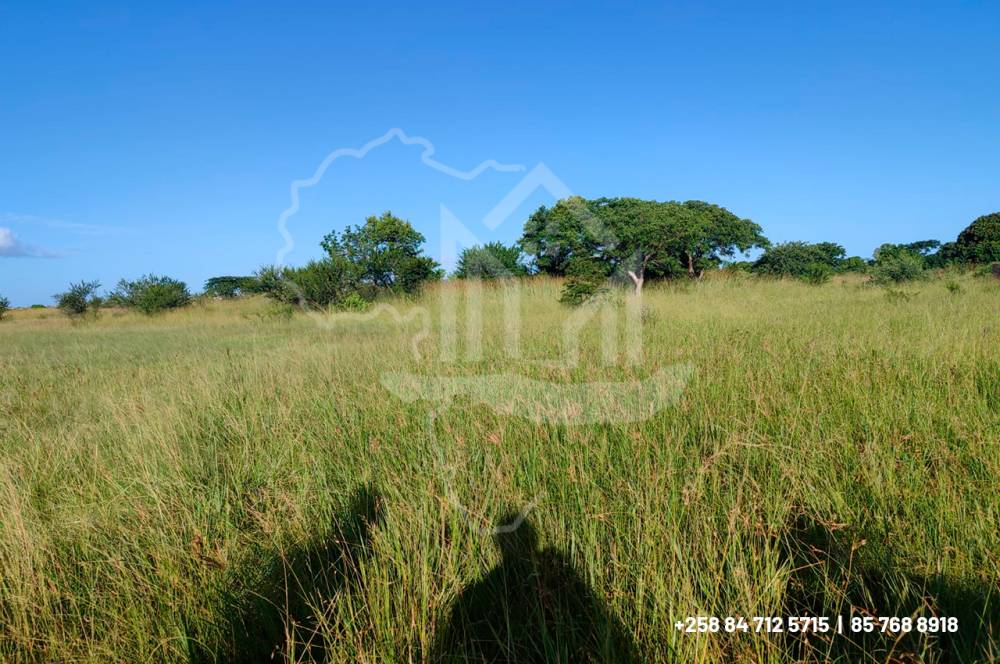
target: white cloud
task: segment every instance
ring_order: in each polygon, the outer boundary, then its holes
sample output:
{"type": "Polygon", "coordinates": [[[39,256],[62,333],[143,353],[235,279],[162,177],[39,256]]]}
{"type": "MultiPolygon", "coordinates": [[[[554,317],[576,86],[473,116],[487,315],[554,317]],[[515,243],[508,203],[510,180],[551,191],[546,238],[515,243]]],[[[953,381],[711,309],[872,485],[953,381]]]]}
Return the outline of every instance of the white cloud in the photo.
{"type": "Polygon", "coordinates": [[[0,227],[0,258],[27,257],[49,258],[57,256],[57,254],[46,249],[26,244],[20,241],[9,228],[0,227]]]}
{"type": "Polygon", "coordinates": [[[0,212],[0,223],[39,225],[52,228],[65,230],[74,234],[96,236],[113,235],[132,232],[131,228],[116,226],[79,223],[35,215],[12,212],[0,212]]]}

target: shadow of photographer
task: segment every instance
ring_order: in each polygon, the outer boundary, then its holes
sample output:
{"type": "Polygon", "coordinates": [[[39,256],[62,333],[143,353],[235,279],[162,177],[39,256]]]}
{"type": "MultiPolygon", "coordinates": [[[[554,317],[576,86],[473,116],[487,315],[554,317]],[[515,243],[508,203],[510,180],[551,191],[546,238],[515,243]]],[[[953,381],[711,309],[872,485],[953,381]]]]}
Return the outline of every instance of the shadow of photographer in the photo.
{"type": "Polygon", "coordinates": [[[291,651],[311,661],[326,661],[326,636],[324,609],[334,597],[360,581],[360,565],[371,553],[370,540],[384,518],[382,501],[372,487],[362,486],[352,495],[345,508],[333,518],[328,527],[321,535],[265,558],[261,563],[262,570],[248,570],[248,578],[258,579],[252,589],[242,588],[229,599],[227,637],[218,651],[205,658],[210,661],[245,662],[276,661],[291,651]]]}
{"type": "MultiPolygon", "coordinates": [[[[625,629],[576,571],[568,558],[554,548],[538,549],[537,532],[527,519],[515,530],[494,535],[503,559],[484,578],[466,587],[455,601],[427,660],[433,662],[595,662],[624,663],[637,661],[634,645],[625,629]]],[[[513,516],[500,522],[511,523],[513,516]]]]}

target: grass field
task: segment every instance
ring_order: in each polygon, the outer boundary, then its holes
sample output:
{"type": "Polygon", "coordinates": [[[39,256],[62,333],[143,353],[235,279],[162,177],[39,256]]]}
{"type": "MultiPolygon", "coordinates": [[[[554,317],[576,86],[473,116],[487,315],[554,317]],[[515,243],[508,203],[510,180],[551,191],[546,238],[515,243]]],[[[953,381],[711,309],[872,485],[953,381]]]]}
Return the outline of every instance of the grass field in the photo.
{"type": "Polygon", "coordinates": [[[1000,283],[969,277],[954,294],[935,279],[892,292],[844,279],[821,286],[730,278],[648,288],[643,298],[641,363],[605,363],[596,324],[584,329],[577,366],[547,365],[564,356],[562,327],[572,311],[557,304],[557,282],[527,281],[521,299],[522,360],[507,358],[502,330],[504,289],[485,288],[481,355],[473,361],[445,362],[439,355],[438,292],[461,287],[444,284],[397,308],[427,307],[434,327],[422,337],[421,318],[356,320],[338,316],[321,325],[305,314],[289,315],[264,300],[203,303],[155,318],[106,310],[97,320],[72,323],[52,310],[14,311],[0,328],[0,657],[13,661],[252,661],[260,659],[399,662],[495,657],[574,662],[583,657],[659,662],[990,661],[1000,657],[1000,283]],[[560,384],[629,382],[683,362],[694,371],[679,400],[644,419],[572,426],[532,421],[459,396],[429,419],[429,403],[399,400],[379,382],[387,371],[449,376],[515,373],[560,384]],[[853,615],[958,617],[958,632],[928,635],[744,633],[687,634],[673,625],[686,616],[853,615]],[[513,533],[493,538],[488,528],[535,501],[524,523],[513,533]]]}

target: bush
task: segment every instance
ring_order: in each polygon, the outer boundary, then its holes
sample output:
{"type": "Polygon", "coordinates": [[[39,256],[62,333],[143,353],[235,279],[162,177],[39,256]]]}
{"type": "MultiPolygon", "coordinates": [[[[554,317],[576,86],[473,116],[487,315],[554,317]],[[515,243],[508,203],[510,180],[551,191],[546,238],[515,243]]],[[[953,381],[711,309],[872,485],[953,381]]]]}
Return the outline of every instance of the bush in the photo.
{"type": "Polygon", "coordinates": [[[76,284],[71,284],[67,291],[53,296],[57,303],[58,308],[71,317],[79,317],[90,311],[96,314],[103,301],[95,295],[100,285],[97,281],[86,282],[82,281],[76,284]]]}
{"type": "Polygon", "coordinates": [[[339,258],[328,258],[316,261],[311,261],[301,268],[270,266],[262,267],[255,275],[259,291],[278,302],[303,306],[322,307],[333,305],[355,292],[356,284],[351,267],[347,262],[339,258]]]}
{"type": "Polygon", "coordinates": [[[877,284],[901,283],[923,278],[925,274],[923,257],[907,252],[902,252],[878,260],[871,270],[872,280],[877,284]]]}
{"type": "Polygon", "coordinates": [[[357,293],[350,293],[336,304],[338,310],[360,313],[366,311],[371,306],[370,302],[357,293]]]}
{"type": "Polygon", "coordinates": [[[580,259],[574,258],[569,261],[566,271],[567,277],[560,298],[560,302],[575,306],[583,303],[590,299],[602,290],[605,281],[607,277],[605,266],[596,260],[592,259],[580,259]]]}
{"type": "Polygon", "coordinates": [[[125,307],[138,309],[148,315],[185,306],[191,302],[191,296],[186,285],[182,282],[165,276],[147,275],[133,281],[121,280],[109,298],[110,301],[125,307]]]}
{"type": "Polygon", "coordinates": [[[868,266],[867,262],[862,258],[858,256],[851,256],[840,262],[836,270],[843,273],[852,272],[864,272],[868,266]]]}
{"type": "Polygon", "coordinates": [[[840,270],[845,261],[846,250],[836,243],[824,242],[812,244],[799,241],[776,244],[768,249],[754,262],[753,271],[772,276],[805,278],[817,264],[822,264],[830,268],[831,272],[840,270]]]}
{"type": "Polygon", "coordinates": [[[829,281],[833,274],[833,268],[826,264],[822,263],[813,263],[807,267],[806,271],[802,276],[802,280],[813,285],[820,285],[829,281]]]}
{"type": "Polygon", "coordinates": [[[527,275],[527,269],[521,262],[521,249],[515,246],[509,247],[497,242],[493,242],[480,246],[476,246],[463,249],[459,257],[454,277],[462,279],[467,278],[494,279],[499,278],[507,278],[527,275]]]}
{"type": "Polygon", "coordinates": [[[0,296],[0,320],[4,319],[5,315],[9,311],[10,307],[10,303],[8,299],[4,297],[0,296]]]}

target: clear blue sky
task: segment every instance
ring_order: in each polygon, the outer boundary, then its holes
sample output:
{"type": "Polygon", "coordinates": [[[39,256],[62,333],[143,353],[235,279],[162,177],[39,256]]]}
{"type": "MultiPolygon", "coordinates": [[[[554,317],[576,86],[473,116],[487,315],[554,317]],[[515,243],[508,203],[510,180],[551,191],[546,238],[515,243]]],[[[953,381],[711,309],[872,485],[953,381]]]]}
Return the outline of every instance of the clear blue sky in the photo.
{"type": "MultiPolygon", "coordinates": [[[[290,182],[308,177],[332,150],[361,146],[395,127],[433,142],[439,161],[464,171],[487,159],[527,166],[545,163],[575,194],[711,200],[760,223],[771,240],[832,240],[865,257],[881,242],[952,238],[976,216],[1000,208],[1000,9],[996,2],[782,3],[714,3],[687,1],[654,4],[508,3],[373,3],[345,9],[330,3],[195,3],[7,2],[0,6],[0,292],[17,305],[47,303],[72,280],[97,279],[110,289],[119,279],[154,272],[179,277],[196,289],[211,275],[247,273],[274,260],[283,243],[276,222],[289,203],[290,182]]],[[[513,241],[530,209],[552,199],[538,191],[493,232],[481,219],[525,174],[489,171],[467,182],[423,166],[419,149],[393,141],[358,159],[337,160],[317,186],[302,191],[300,211],[287,224],[297,244],[285,261],[295,265],[317,255],[322,234],[386,209],[412,220],[437,254],[442,204],[453,211],[477,239],[513,241]]]]}

